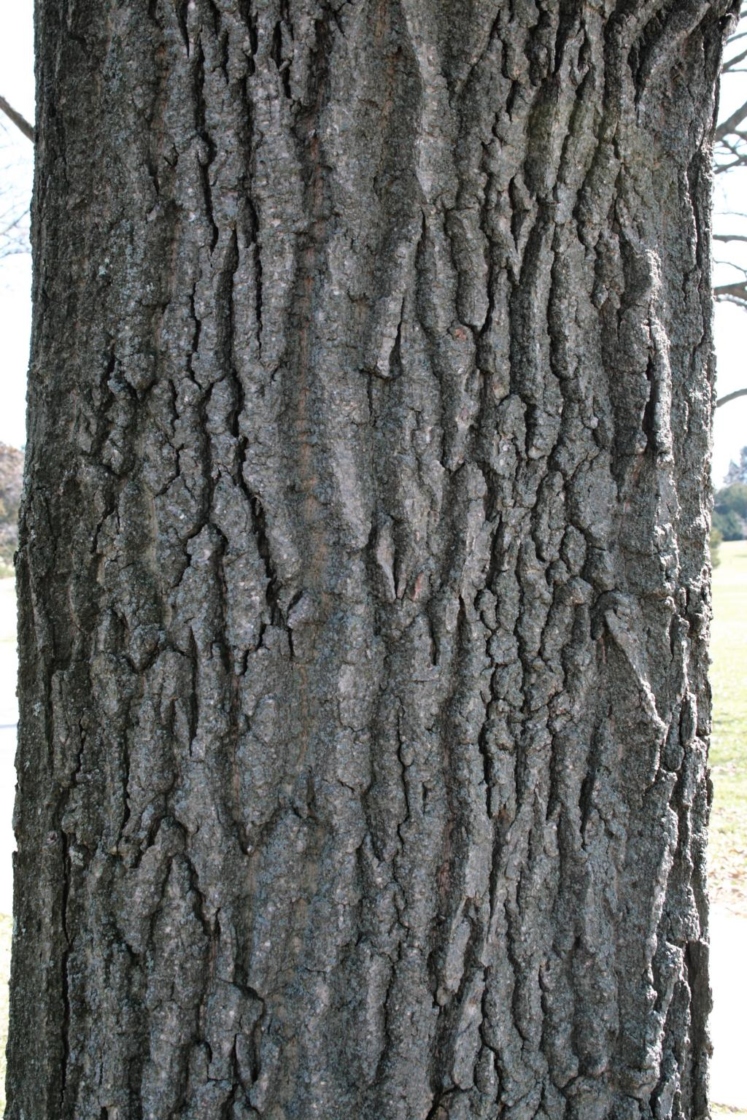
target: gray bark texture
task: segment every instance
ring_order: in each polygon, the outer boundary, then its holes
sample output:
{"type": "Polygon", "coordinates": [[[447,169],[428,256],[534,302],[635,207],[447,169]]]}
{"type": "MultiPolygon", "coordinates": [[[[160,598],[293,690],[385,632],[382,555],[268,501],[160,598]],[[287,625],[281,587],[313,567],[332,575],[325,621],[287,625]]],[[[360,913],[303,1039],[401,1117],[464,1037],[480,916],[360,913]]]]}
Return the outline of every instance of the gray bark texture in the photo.
{"type": "Polygon", "coordinates": [[[713,400],[710,275],[710,147],[721,46],[733,0],[37,0],[38,164],[34,209],[35,301],[25,504],[18,561],[22,650],[14,956],[7,1117],[11,1120],[593,1120],[705,1116],[707,1109],[708,932],[704,873],[707,809],[708,461],[713,400]]]}

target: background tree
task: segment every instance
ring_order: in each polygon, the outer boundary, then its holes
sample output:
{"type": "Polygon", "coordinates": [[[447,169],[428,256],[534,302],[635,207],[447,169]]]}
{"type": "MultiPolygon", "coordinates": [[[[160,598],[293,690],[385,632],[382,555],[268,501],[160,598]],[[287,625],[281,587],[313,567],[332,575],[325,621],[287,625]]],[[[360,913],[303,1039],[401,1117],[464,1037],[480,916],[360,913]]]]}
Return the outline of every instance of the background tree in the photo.
{"type": "Polygon", "coordinates": [[[597,3],[414,0],[347,4],[197,0],[189,2],[38,4],[38,154],[27,486],[18,563],[21,659],[17,884],[8,1087],[11,1120],[356,1117],[361,1120],[700,1117],[707,1113],[707,907],[705,895],[709,450],[711,402],[710,145],[722,37],[735,4],[724,1],[597,3]]]}
{"type": "Polygon", "coordinates": [[[24,454],[15,448],[0,443],[0,576],[13,575],[13,559],[18,540],[18,518],[22,489],[24,454]]]}
{"type": "MultiPolygon", "coordinates": [[[[747,99],[720,120],[715,130],[714,165],[717,179],[743,171],[747,166],[747,99]]],[[[727,44],[725,56],[722,66],[722,88],[725,96],[733,95],[732,83],[735,78],[740,92],[743,86],[742,74],[747,73],[747,6],[745,6],[727,44]]],[[[736,229],[715,232],[714,241],[727,245],[733,252],[723,263],[736,272],[740,272],[747,276],[747,271],[742,267],[738,248],[747,241],[747,234],[741,233],[739,218],[747,216],[743,214],[732,214],[736,220],[736,229]]],[[[747,308],[747,281],[743,279],[728,283],[718,283],[713,291],[718,300],[733,302],[747,308]]]]}
{"type": "MultiPolygon", "coordinates": [[[[730,108],[724,113],[715,130],[714,163],[717,185],[729,183],[731,197],[739,197],[738,188],[731,184],[741,181],[747,162],[747,102],[744,98],[744,75],[747,71],[747,7],[743,6],[740,18],[728,42],[722,67],[722,93],[730,108]],[[732,108],[735,97],[739,100],[737,106],[732,108]]],[[[747,215],[741,208],[728,210],[717,217],[717,226],[714,236],[718,250],[714,294],[717,301],[733,303],[747,310],[747,258],[744,253],[747,242],[747,215]]],[[[719,398],[717,408],[747,395],[747,388],[740,388],[719,398]]]]}
{"type": "MultiPolygon", "coordinates": [[[[743,539],[745,535],[745,525],[744,518],[734,509],[724,505],[724,508],[716,508],[713,513],[712,522],[713,529],[719,533],[721,540],[735,541],[743,539]]],[[[723,492],[717,492],[716,501],[718,507],[723,492]]]]}
{"type": "MultiPolygon", "coordinates": [[[[747,522],[747,483],[741,479],[741,471],[732,462],[731,480],[727,477],[727,485],[716,492],[714,502],[713,527],[720,531],[724,539],[729,540],[744,539],[747,522]]],[[[744,465],[747,449],[743,449],[742,464],[744,465]]]]}
{"type": "MultiPolygon", "coordinates": [[[[29,231],[28,226],[29,206],[26,191],[18,187],[11,163],[6,162],[2,169],[3,188],[0,197],[0,258],[21,252],[26,252],[29,248],[29,231]]],[[[34,141],[34,128],[0,95],[0,113],[29,140],[34,141]]],[[[0,144],[0,159],[7,158],[5,145],[0,144]]]]}
{"type": "Polygon", "coordinates": [[[729,486],[735,483],[747,483],[747,447],[743,447],[740,453],[739,462],[731,461],[724,481],[729,486]]]}

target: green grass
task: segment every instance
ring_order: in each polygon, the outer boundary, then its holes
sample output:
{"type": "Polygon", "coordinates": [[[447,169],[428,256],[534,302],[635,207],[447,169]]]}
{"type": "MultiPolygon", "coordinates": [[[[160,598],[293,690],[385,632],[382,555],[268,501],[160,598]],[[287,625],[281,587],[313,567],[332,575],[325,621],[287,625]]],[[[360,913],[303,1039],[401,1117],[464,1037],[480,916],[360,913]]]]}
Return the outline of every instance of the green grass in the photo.
{"type": "Polygon", "coordinates": [[[712,665],[711,675],[714,703],[714,715],[710,762],[714,791],[709,848],[711,895],[714,901],[723,903],[736,912],[747,916],[747,541],[724,542],[720,547],[720,566],[714,570],[713,588],[712,665]]]}

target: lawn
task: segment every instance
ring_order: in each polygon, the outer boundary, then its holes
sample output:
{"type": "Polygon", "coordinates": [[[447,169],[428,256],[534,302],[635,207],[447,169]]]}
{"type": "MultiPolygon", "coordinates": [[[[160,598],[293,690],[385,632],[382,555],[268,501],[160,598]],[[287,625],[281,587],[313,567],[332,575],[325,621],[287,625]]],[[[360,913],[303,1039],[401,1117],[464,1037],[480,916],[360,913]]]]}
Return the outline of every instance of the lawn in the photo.
{"type": "Polygon", "coordinates": [[[710,761],[714,798],[710,830],[710,888],[712,900],[747,918],[747,541],[724,542],[719,549],[721,562],[714,572],[713,586],[712,665],[711,675],[714,703],[714,714],[710,761]]]}

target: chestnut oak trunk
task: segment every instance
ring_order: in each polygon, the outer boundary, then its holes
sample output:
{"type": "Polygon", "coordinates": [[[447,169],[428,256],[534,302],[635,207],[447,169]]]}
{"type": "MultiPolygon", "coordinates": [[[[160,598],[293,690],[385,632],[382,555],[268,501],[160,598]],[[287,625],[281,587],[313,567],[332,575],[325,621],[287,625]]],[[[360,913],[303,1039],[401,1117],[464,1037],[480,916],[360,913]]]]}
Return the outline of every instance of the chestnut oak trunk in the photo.
{"type": "Polygon", "coordinates": [[[18,561],[22,669],[8,1120],[625,1120],[703,1117],[707,1110],[708,931],[704,873],[707,790],[708,470],[713,377],[709,264],[710,144],[722,39],[734,0],[36,0],[39,115],[34,221],[35,301],[25,504],[18,561]]]}

